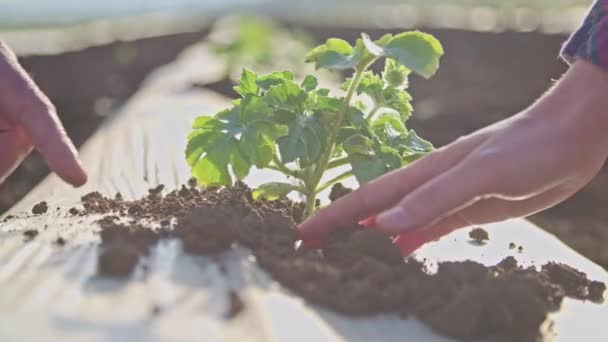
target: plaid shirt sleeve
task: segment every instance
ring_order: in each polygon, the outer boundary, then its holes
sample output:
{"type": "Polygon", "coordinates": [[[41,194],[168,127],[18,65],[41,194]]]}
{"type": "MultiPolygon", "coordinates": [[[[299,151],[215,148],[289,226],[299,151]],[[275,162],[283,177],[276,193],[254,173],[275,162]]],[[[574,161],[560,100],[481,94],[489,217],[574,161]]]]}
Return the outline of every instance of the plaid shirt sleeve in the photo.
{"type": "Polygon", "coordinates": [[[579,29],[574,33],[570,37],[563,46],[561,51],[561,55],[564,60],[570,64],[577,59],[583,59],[603,67],[608,68],[608,0],[596,0],[579,29]]]}

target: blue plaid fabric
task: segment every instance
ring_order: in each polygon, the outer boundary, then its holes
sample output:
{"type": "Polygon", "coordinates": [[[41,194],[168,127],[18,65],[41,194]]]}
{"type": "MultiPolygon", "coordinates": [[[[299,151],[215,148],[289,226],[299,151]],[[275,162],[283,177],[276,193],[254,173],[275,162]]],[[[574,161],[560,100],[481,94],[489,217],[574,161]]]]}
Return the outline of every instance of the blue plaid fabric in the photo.
{"type": "Polygon", "coordinates": [[[573,33],[563,46],[561,51],[561,55],[564,60],[570,64],[577,59],[584,59],[600,66],[608,68],[608,0],[596,0],[579,29],[573,33]]]}

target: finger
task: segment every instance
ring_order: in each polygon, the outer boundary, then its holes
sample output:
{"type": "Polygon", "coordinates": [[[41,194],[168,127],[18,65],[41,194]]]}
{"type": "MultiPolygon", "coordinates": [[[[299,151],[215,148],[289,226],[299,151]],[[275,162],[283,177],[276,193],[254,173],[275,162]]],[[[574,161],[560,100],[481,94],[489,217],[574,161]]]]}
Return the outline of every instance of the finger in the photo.
{"type": "Polygon", "coordinates": [[[55,110],[49,99],[43,94],[19,64],[15,56],[8,48],[0,42],[0,71],[2,71],[2,83],[0,89],[0,110],[11,118],[14,125],[21,126],[34,146],[41,154],[51,169],[67,182],[75,186],[80,186],[86,182],[86,175],[78,159],[76,150],[66,133],[56,114],[55,110]]]}
{"type": "Polygon", "coordinates": [[[65,181],[75,186],[81,186],[86,182],[87,178],[86,174],[77,156],[77,152],[70,139],[69,139],[52,106],[45,103],[43,99],[36,97],[31,99],[30,103],[19,116],[18,123],[22,126],[35,148],[40,152],[52,171],[65,181]]]}
{"type": "Polygon", "coordinates": [[[491,174],[487,174],[483,169],[473,163],[466,162],[459,164],[421,186],[409,194],[393,207],[377,215],[375,229],[390,235],[394,235],[425,226],[441,219],[451,213],[471,204],[479,199],[482,194],[490,193],[490,186],[497,181],[491,174]]]}
{"type": "Polygon", "coordinates": [[[451,215],[426,228],[418,229],[405,232],[399,235],[394,241],[399,247],[403,255],[409,255],[426,243],[437,240],[455,230],[475,225],[479,225],[502,221],[513,218],[527,216],[543,210],[553,206],[576,192],[570,187],[562,187],[560,186],[529,199],[517,201],[512,201],[494,198],[482,200],[451,215]]]}
{"type": "Polygon", "coordinates": [[[349,194],[342,197],[327,207],[322,209],[314,216],[310,218],[299,226],[299,233],[302,238],[318,238],[324,236],[332,230],[349,226],[395,204],[406,194],[410,192],[421,184],[450,168],[461,160],[477,146],[487,138],[487,134],[478,134],[459,139],[455,142],[420,159],[406,168],[394,171],[362,186],[349,194]]]}
{"type": "Polygon", "coordinates": [[[2,152],[0,155],[0,183],[2,183],[6,178],[23,160],[31,151],[32,147],[24,132],[19,129],[15,130],[13,129],[9,131],[0,131],[0,146],[2,146],[2,152]]]}

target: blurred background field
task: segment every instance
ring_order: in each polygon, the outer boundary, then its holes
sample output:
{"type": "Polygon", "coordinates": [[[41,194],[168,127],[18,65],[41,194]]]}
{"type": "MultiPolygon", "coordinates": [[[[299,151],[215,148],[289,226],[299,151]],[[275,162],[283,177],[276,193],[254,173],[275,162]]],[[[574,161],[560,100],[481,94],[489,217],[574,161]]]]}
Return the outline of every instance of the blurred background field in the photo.
{"type": "MultiPolygon", "coordinates": [[[[353,40],[363,31],[375,36],[404,29],[419,28],[436,35],[443,42],[446,53],[438,74],[430,80],[412,79],[411,88],[416,113],[410,125],[426,138],[440,146],[474,130],[516,113],[540,95],[568,67],[557,58],[559,49],[569,33],[577,28],[591,1],[567,0],[519,1],[463,0],[301,1],[223,0],[205,1],[186,0],[174,1],[147,0],[131,1],[22,0],[0,2],[0,37],[18,52],[25,67],[54,102],[71,137],[80,145],[92,134],[102,121],[134,93],[145,76],[155,68],[172,60],[186,47],[197,42],[229,44],[234,52],[217,55],[226,60],[226,70],[217,71],[219,79],[198,85],[230,95],[230,84],[222,76],[240,69],[241,64],[253,66],[258,69],[284,67],[284,63],[300,63],[290,60],[288,52],[300,42],[305,47],[332,36],[353,40]],[[272,56],[258,56],[258,44],[238,45],[239,32],[254,38],[263,45],[268,37],[273,40],[272,56]],[[243,21],[223,17],[243,12],[263,15],[269,19],[239,28],[243,21]]],[[[604,209],[608,199],[608,172],[604,171],[584,190],[565,203],[531,218],[591,259],[608,268],[608,212],[604,209]]],[[[0,188],[0,213],[8,209],[43,178],[48,171],[37,154],[33,154],[0,188]]]]}

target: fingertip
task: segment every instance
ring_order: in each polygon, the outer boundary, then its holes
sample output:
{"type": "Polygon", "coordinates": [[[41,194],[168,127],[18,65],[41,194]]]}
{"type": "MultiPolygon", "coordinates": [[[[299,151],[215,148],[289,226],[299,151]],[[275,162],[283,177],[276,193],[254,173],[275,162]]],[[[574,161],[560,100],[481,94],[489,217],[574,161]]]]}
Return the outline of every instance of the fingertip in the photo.
{"type": "Polygon", "coordinates": [[[367,228],[374,228],[376,225],[376,221],[377,217],[374,215],[360,221],[359,224],[367,228]]]}
{"type": "Polygon", "coordinates": [[[313,221],[312,223],[310,218],[299,225],[298,224],[297,231],[298,238],[304,241],[304,240],[313,239],[317,239],[320,234],[316,233],[317,229],[315,229],[315,226],[313,221]]]}
{"type": "Polygon", "coordinates": [[[88,179],[88,176],[85,170],[81,167],[76,173],[73,182],[71,182],[72,185],[77,188],[82,186],[87,183],[88,179]]]}
{"type": "Polygon", "coordinates": [[[88,180],[88,176],[84,168],[78,160],[76,159],[73,164],[73,165],[66,168],[55,169],[56,174],[64,181],[77,188],[83,186],[88,180]]]}
{"type": "Polygon", "coordinates": [[[373,229],[381,231],[390,235],[394,235],[398,233],[402,233],[407,231],[413,229],[410,218],[409,217],[400,206],[396,206],[381,213],[375,217],[373,229]]]}

